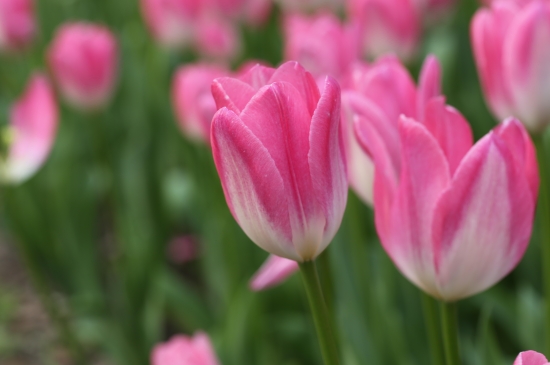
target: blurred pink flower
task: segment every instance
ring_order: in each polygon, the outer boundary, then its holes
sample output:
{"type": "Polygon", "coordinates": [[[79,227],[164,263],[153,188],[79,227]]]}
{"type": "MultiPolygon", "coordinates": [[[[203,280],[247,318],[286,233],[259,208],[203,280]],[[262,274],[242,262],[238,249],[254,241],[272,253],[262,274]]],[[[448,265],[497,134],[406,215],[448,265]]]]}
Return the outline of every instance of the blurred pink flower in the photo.
{"type": "Polygon", "coordinates": [[[151,355],[151,365],[220,365],[208,336],[208,335],[202,332],[197,332],[192,338],[184,335],[177,335],[173,337],[167,342],[156,345],[153,349],[151,355]]]}
{"type": "Polygon", "coordinates": [[[228,61],[236,57],[241,52],[241,44],[240,35],[235,24],[231,22],[222,15],[217,14],[213,12],[209,12],[202,15],[196,24],[196,35],[195,44],[198,51],[201,55],[208,58],[228,61]]]}
{"type": "Polygon", "coordinates": [[[270,253],[300,262],[314,259],[328,246],[340,225],[346,204],[347,186],[344,157],[339,135],[340,113],[340,87],[332,77],[327,77],[323,95],[319,90],[313,77],[296,62],[286,62],[276,70],[257,65],[239,78],[220,78],[213,81],[212,90],[219,110],[213,118],[212,127],[212,146],[214,158],[228,205],[234,217],[251,240],[270,253]]]}
{"type": "Polygon", "coordinates": [[[272,0],[212,0],[221,13],[225,15],[245,22],[251,25],[257,26],[266,22],[269,16],[272,6],[272,0]]]}
{"type": "Polygon", "coordinates": [[[112,33],[105,27],[89,23],[68,23],[61,26],[57,31],[54,39],[48,50],[47,56],[49,65],[57,85],[65,99],[71,104],[78,108],[85,110],[92,110],[104,107],[109,101],[112,95],[117,76],[118,51],[116,41],[112,33]]]}
{"type": "Polygon", "coordinates": [[[12,107],[7,138],[9,143],[8,154],[2,165],[1,174],[2,181],[10,183],[20,183],[31,177],[43,164],[47,158],[54,143],[58,121],[58,110],[53,91],[46,77],[38,73],[33,75],[23,95],[12,107]]]}
{"type": "Polygon", "coordinates": [[[259,291],[278,285],[284,281],[295,272],[299,270],[299,267],[296,261],[291,260],[279,257],[275,255],[270,255],[268,258],[260,268],[254,275],[250,282],[250,288],[254,291],[259,291]]]}
{"type": "Polygon", "coordinates": [[[494,114],[500,119],[513,115],[519,118],[531,132],[541,132],[550,122],[550,51],[550,2],[534,0],[522,8],[510,2],[497,2],[489,9],[482,9],[477,12],[472,22],[471,33],[474,54],[486,99],[494,114]]]}
{"type": "Polygon", "coordinates": [[[406,59],[410,58],[416,50],[421,30],[419,15],[413,0],[349,0],[347,7],[348,17],[357,30],[362,52],[366,55],[373,58],[389,53],[395,53],[401,58],[406,59]]]}
{"type": "Polygon", "coordinates": [[[198,245],[197,238],[191,235],[185,235],[176,237],[171,240],[168,245],[168,256],[170,260],[174,263],[178,264],[182,264],[193,260],[197,258],[198,250],[198,245]]]}
{"type": "Polygon", "coordinates": [[[313,16],[307,16],[299,14],[289,14],[284,18],[285,48],[284,52],[286,60],[294,60],[299,62],[315,77],[330,75],[340,80],[343,75],[347,73],[352,64],[358,57],[358,45],[355,38],[356,33],[347,28],[333,13],[320,13],[313,16]]]}
{"type": "Polygon", "coordinates": [[[172,102],[179,125],[184,134],[192,139],[209,143],[210,139],[210,127],[212,119],[217,109],[214,99],[211,92],[211,85],[214,79],[230,74],[230,72],[219,66],[204,64],[192,64],[180,67],[174,78],[172,90],[172,102]]]}
{"type": "Polygon", "coordinates": [[[546,365],[550,364],[544,355],[534,351],[524,351],[526,352],[521,352],[516,359],[513,365],[546,365]]]}
{"type": "Polygon", "coordinates": [[[0,50],[4,50],[13,51],[27,46],[34,38],[36,30],[36,23],[34,11],[34,4],[33,0],[2,0],[0,3],[0,50]]]}

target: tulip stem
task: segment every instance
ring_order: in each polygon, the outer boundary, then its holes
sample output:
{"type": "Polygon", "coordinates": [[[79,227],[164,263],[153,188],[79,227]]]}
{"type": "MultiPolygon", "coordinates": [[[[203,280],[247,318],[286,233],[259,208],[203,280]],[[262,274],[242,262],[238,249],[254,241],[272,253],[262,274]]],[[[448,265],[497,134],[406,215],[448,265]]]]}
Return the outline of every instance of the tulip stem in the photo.
{"type": "Polygon", "coordinates": [[[541,240],[540,240],[542,255],[542,264],[545,305],[545,327],[546,335],[545,342],[546,353],[550,353],[550,223],[550,196],[549,187],[550,181],[547,152],[544,143],[544,137],[542,135],[533,137],[536,146],[540,178],[540,187],[538,205],[538,222],[541,232],[541,240]]]}
{"type": "Polygon", "coordinates": [[[441,326],[445,351],[446,365],[461,365],[459,350],[458,332],[456,304],[452,303],[440,302],[440,306],[441,326]]]}
{"type": "Polygon", "coordinates": [[[432,364],[435,365],[439,365],[444,364],[445,359],[442,351],[443,345],[441,338],[440,323],[438,315],[437,301],[423,292],[421,292],[425,324],[431,354],[432,364]]]}
{"type": "Polygon", "coordinates": [[[316,265],[314,261],[308,261],[299,264],[310,305],[311,312],[313,317],[323,358],[326,365],[340,365],[338,351],[336,345],[334,330],[332,324],[332,320],[329,314],[322,291],[316,265]]]}

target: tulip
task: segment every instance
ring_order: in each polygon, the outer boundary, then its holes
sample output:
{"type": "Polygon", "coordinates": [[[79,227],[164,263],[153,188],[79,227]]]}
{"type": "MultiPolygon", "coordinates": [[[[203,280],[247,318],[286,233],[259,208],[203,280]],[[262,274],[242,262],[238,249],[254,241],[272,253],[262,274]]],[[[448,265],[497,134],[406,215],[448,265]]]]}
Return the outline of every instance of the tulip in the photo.
{"type": "Polygon", "coordinates": [[[295,60],[301,63],[314,77],[329,75],[339,79],[346,73],[357,58],[357,49],[351,29],[346,29],[339,19],[331,13],[321,13],[311,17],[298,14],[287,15],[284,22],[285,46],[284,52],[286,60],[295,60]]]}
{"type": "Polygon", "coordinates": [[[227,21],[224,17],[211,12],[208,12],[203,15],[197,23],[196,28],[196,35],[195,44],[197,49],[200,54],[209,58],[223,60],[228,60],[232,59],[239,54],[241,49],[240,38],[234,24],[227,21]]]}
{"type": "Polygon", "coordinates": [[[411,57],[415,50],[418,42],[420,31],[420,24],[417,11],[413,0],[350,0],[348,3],[348,16],[351,21],[356,27],[359,34],[359,39],[363,53],[367,56],[375,58],[387,53],[396,53],[402,58],[407,59],[411,57]]]}
{"type": "Polygon", "coordinates": [[[34,39],[36,28],[34,10],[34,4],[32,0],[2,0],[0,3],[0,50],[5,50],[10,51],[19,49],[28,45],[34,39]]]}
{"type": "Polygon", "coordinates": [[[213,80],[219,77],[227,75],[228,71],[220,67],[206,64],[194,64],[181,67],[177,72],[174,79],[172,91],[172,103],[182,132],[191,139],[208,143],[210,139],[210,125],[213,117],[216,111],[216,105],[211,93],[210,86],[213,80]]]}
{"type": "Polygon", "coordinates": [[[243,20],[247,23],[256,26],[260,25],[266,22],[272,7],[272,0],[214,0],[216,6],[222,13],[230,16],[231,17],[243,20]]]}
{"type": "Polygon", "coordinates": [[[239,79],[229,78],[216,79],[211,87],[219,110],[213,118],[211,136],[214,159],[223,188],[226,200],[234,217],[251,240],[265,250],[275,255],[300,262],[313,260],[328,246],[340,225],[345,208],[347,195],[347,183],[344,157],[339,134],[340,112],[340,87],[332,77],[327,77],[325,89],[321,95],[312,76],[296,62],[287,62],[275,70],[260,66],[254,67],[239,79]]]}
{"type": "Polygon", "coordinates": [[[47,158],[53,146],[58,122],[58,110],[53,91],[46,77],[40,74],[35,74],[31,79],[26,90],[20,100],[16,102],[11,111],[8,137],[10,141],[6,157],[1,166],[0,177],[3,182],[10,183],[22,183],[33,175],[43,164],[47,158]]]}
{"type": "Polygon", "coordinates": [[[520,353],[514,362],[514,365],[546,365],[550,364],[544,355],[534,351],[526,351],[520,353]]]}
{"type": "Polygon", "coordinates": [[[199,244],[197,238],[191,235],[186,235],[182,236],[175,237],[169,242],[167,252],[169,260],[174,263],[179,264],[183,264],[196,259],[198,255],[198,246],[199,244]]]}
{"type": "Polygon", "coordinates": [[[192,337],[181,335],[177,335],[173,337],[167,342],[156,345],[152,351],[151,356],[151,365],[220,365],[209,338],[204,332],[198,332],[192,337]]]}
{"type": "Polygon", "coordinates": [[[294,273],[300,269],[296,261],[291,260],[279,257],[275,255],[270,255],[266,261],[254,275],[250,282],[250,288],[254,291],[260,291],[277,285],[283,282],[294,273]]]}
{"type": "Polygon", "coordinates": [[[521,7],[511,2],[497,2],[489,9],[478,10],[472,22],[471,35],[475,58],[486,99],[494,114],[500,119],[513,115],[519,118],[531,132],[540,133],[550,122],[550,74],[550,49],[548,45],[550,41],[550,3],[543,1],[531,1],[528,5],[521,7]]]}
{"type": "Polygon", "coordinates": [[[50,46],[47,54],[49,66],[56,82],[62,94],[69,103],[80,109],[87,110],[92,110],[104,107],[111,97],[115,85],[117,64],[117,43],[111,32],[105,27],[88,23],[69,23],[60,27],[56,33],[54,41],[50,46]]]}

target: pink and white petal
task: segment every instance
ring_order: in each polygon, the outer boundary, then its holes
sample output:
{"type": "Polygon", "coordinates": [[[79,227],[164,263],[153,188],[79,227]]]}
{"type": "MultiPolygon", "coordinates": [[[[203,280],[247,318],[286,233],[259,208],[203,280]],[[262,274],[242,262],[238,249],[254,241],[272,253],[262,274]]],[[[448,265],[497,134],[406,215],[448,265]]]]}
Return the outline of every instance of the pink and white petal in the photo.
{"type": "Polygon", "coordinates": [[[268,258],[252,278],[249,285],[252,291],[261,291],[274,286],[278,285],[283,282],[294,273],[299,270],[298,263],[295,261],[276,256],[271,254],[268,258]]]}
{"type": "Polygon", "coordinates": [[[193,351],[191,343],[191,339],[186,336],[180,335],[175,335],[168,342],[156,344],[151,353],[151,365],[180,365],[193,351]]]}
{"type": "Polygon", "coordinates": [[[547,365],[548,361],[545,356],[540,353],[533,351],[524,351],[526,352],[521,352],[515,360],[513,365],[547,365]]]}
{"type": "Polygon", "coordinates": [[[441,67],[437,58],[433,55],[429,55],[425,60],[420,74],[417,93],[417,120],[423,121],[426,107],[430,100],[435,97],[441,96],[441,67]]]}
{"type": "MultiPolygon", "coordinates": [[[[449,187],[450,177],[448,163],[438,142],[422,124],[410,118],[401,117],[399,127],[402,144],[402,167],[399,186],[392,207],[390,227],[390,232],[387,239],[382,241],[383,246],[402,273],[414,283],[425,291],[433,295],[437,295],[437,286],[435,274],[432,234],[432,222],[436,205],[441,195],[449,187]]],[[[378,207],[375,204],[375,212],[378,207]]]]}
{"type": "Polygon", "coordinates": [[[340,87],[336,80],[330,76],[326,78],[324,90],[312,118],[309,137],[309,147],[308,160],[313,188],[313,194],[317,197],[319,205],[323,209],[326,220],[325,233],[324,239],[315,256],[322,252],[331,241],[339,227],[343,216],[347,201],[348,186],[344,148],[340,131],[341,109],[341,94],[340,87]]]}
{"type": "Polygon", "coordinates": [[[523,170],[528,181],[530,189],[533,195],[533,200],[537,199],[540,180],[539,176],[537,159],[535,147],[527,131],[520,121],[514,118],[509,118],[495,128],[494,132],[501,137],[508,146],[514,158],[517,168],[519,171],[523,170]]]}
{"type": "Polygon", "coordinates": [[[426,127],[438,141],[448,161],[451,175],[453,175],[463,158],[473,145],[473,137],[471,129],[465,118],[454,108],[446,105],[444,97],[437,97],[431,99],[426,106],[425,115],[423,123],[426,127]]]}
{"type": "Polygon", "coordinates": [[[292,229],[288,211],[287,193],[283,179],[267,149],[235,113],[223,107],[215,115],[213,119],[211,136],[213,156],[221,181],[227,203],[233,215],[241,227],[251,240],[265,250],[276,255],[296,260],[300,259],[292,244],[292,229]]]}
{"type": "Polygon", "coordinates": [[[304,69],[297,61],[288,61],[276,69],[269,82],[269,83],[278,82],[286,82],[292,84],[299,92],[302,98],[306,103],[310,116],[312,116],[317,106],[320,97],[320,93],[316,81],[311,74],[304,69]]]}
{"type": "Polygon", "coordinates": [[[247,104],[255,94],[257,92],[250,85],[240,80],[230,77],[221,77],[214,80],[212,84],[212,95],[216,103],[217,110],[223,107],[226,107],[238,115],[240,114],[247,104]]]}
{"type": "Polygon", "coordinates": [[[463,159],[454,176],[451,185],[438,202],[433,223],[433,234],[435,259],[440,297],[448,302],[467,297],[486,289],[496,283],[515,267],[523,255],[530,238],[535,207],[527,181],[522,172],[517,171],[513,157],[505,142],[496,133],[490,133],[478,142],[463,159]]]}

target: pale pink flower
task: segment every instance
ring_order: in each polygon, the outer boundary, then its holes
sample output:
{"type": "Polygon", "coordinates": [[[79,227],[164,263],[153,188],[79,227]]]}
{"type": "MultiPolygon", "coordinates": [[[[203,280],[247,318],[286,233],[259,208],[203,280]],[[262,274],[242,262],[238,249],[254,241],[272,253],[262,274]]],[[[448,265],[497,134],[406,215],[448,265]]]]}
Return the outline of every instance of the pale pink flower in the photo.
{"type": "Polygon", "coordinates": [[[151,355],[151,365],[220,365],[213,348],[208,335],[202,332],[197,332],[192,338],[184,335],[177,335],[173,337],[168,341],[164,343],[158,344],[153,348],[151,355]]]}
{"type": "Polygon", "coordinates": [[[36,23],[34,11],[34,4],[33,0],[2,0],[0,3],[0,50],[6,50],[10,51],[17,50],[26,46],[33,40],[36,32],[36,23]]]}
{"type": "Polygon", "coordinates": [[[296,261],[291,260],[279,257],[275,255],[270,255],[268,258],[260,268],[254,275],[250,282],[250,288],[254,291],[260,291],[277,285],[283,282],[294,273],[300,269],[296,261]]]}
{"type": "Polygon", "coordinates": [[[211,12],[207,12],[202,15],[196,24],[196,35],[194,43],[198,51],[201,55],[211,59],[226,60],[230,60],[236,57],[241,52],[241,46],[240,35],[235,24],[229,21],[222,15],[211,12]]]}
{"type": "Polygon", "coordinates": [[[524,351],[526,352],[521,352],[515,360],[513,365],[546,365],[550,364],[544,355],[534,351],[524,351]]]}

